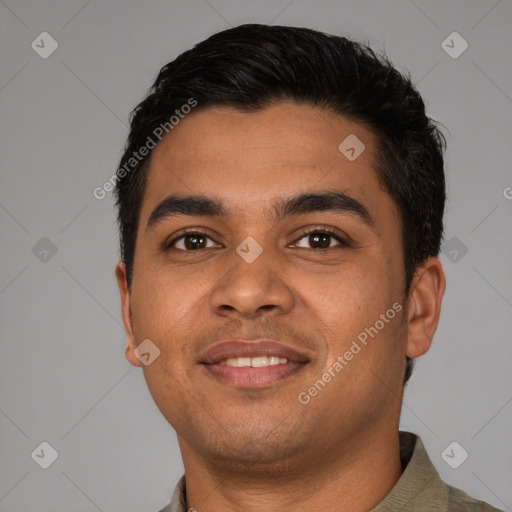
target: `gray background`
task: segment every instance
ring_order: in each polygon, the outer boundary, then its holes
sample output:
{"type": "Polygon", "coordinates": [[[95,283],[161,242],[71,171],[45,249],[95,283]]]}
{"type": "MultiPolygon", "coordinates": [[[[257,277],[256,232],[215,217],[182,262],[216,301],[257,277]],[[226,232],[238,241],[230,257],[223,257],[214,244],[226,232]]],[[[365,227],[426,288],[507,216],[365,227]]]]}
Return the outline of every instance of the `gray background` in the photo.
{"type": "Polygon", "coordinates": [[[359,39],[367,37],[375,49],[384,49],[400,71],[409,70],[426,102],[429,114],[443,123],[448,140],[446,164],[449,198],[443,259],[448,282],[441,322],[432,350],[419,360],[406,392],[400,427],[420,434],[436,467],[448,482],[500,508],[511,511],[512,412],[511,333],[512,284],[510,223],[512,186],[512,69],[512,5],[510,1],[311,1],[301,0],[251,1],[219,0],[102,2],[98,0],[44,1],[0,0],[1,34],[0,121],[1,161],[0,218],[2,241],[0,276],[1,337],[0,358],[0,511],[155,511],[168,502],[173,487],[183,469],[175,434],[154,405],[140,369],[131,366],[124,358],[125,339],[113,269],[118,258],[115,216],[111,194],[100,202],[91,193],[114,173],[126,138],[129,111],[142,99],[162,65],[217,30],[248,22],[306,26],[359,39]],[[440,455],[455,440],[470,454],[467,461],[453,470],[440,455]],[[42,469],[30,455],[45,440],[60,455],[48,469],[42,469]],[[56,51],[44,60],[30,45],[45,30],[59,43],[56,51]],[[470,44],[458,58],[450,57],[440,44],[455,30],[470,44]],[[58,249],[52,252],[45,237],[58,249]]]}

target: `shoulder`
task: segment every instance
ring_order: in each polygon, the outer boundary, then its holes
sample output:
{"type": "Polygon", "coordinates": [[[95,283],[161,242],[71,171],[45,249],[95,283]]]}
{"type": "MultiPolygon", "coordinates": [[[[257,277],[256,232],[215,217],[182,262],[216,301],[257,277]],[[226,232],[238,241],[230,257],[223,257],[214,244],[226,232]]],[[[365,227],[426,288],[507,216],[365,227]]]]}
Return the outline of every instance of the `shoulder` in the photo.
{"type": "Polygon", "coordinates": [[[420,438],[416,435],[409,432],[400,431],[400,443],[402,466],[405,468],[398,482],[385,499],[373,512],[393,512],[397,510],[403,510],[419,512],[430,512],[434,510],[441,512],[504,512],[482,501],[475,499],[462,490],[452,486],[442,480],[437,470],[432,463],[420,438]]]}
{"type": "Polygon", "coordinates": [[[485,502],[473,498],[463,491],[462,490],[445,484],[448,490],[448,504],[447,511],[450,512],[458,512],[462,511],[469,512],[503,512],[503,511],[492,506],[485,502]]]}

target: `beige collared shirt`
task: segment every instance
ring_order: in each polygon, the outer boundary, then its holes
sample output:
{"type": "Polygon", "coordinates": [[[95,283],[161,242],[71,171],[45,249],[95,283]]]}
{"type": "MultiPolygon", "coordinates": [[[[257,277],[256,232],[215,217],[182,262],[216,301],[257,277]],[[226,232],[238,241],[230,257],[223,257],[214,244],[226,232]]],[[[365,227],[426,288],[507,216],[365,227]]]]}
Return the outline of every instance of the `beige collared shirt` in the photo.
{"type": "MultiPolygon", "coordinates": [[[[450,486],[443,482],[429,458],[420,438],[414,434],[400,431],[400,454],[402,462],[402,467],[406,466],[399,480],[387,496],[373,509],[369,512],[467,512],[503,512],[483,502],[472,498],[463,491],[450,486]]],[[[170,503],[159,512],[187,512],[186,500],[185,475],[183,475],[176,485],[170,503]]]]}

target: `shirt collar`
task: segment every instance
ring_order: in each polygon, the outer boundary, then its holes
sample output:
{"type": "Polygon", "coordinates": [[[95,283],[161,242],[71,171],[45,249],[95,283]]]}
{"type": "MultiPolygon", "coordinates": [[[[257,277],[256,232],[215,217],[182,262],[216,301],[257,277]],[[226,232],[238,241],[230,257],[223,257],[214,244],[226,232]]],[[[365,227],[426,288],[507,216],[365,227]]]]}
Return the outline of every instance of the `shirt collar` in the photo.
{"type": "Polygon", "coordinates": [[[413,506],[434,500],[438,505],[437,511],[443,512],[447,509],[441,504],[448,503],[449,490],[447,486],[441,479],[430,459],[420,438],[411,432],[399,431],[400,443],[400,458],[404,469],[401,476],[393,488],[388,494],[371,512],[394,512],[407,506],[407,510],[417,510],[413,506]]]}

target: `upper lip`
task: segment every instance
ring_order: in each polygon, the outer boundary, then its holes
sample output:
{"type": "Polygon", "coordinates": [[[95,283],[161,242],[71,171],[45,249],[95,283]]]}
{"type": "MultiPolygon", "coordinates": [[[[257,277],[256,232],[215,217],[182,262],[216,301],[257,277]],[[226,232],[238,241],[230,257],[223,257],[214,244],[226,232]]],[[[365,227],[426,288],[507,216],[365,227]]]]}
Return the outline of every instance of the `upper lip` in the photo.
{"type": "Polygon", "coordinates": [[[208,349],[202,356],[200,362],[207,364],[213,364],[229,358],[244,357],[254,357],[268,355],[285,358],[289,361],[299,363],[308,362],[309,360],[305,355],[292,348],[270,340],[244,341],[246,340],[234,340],[217,344],[208,349]]]}

